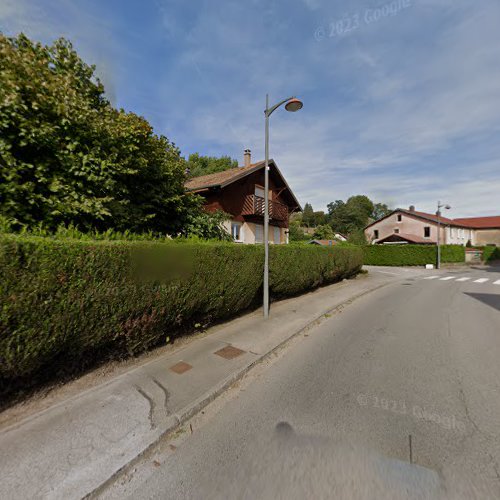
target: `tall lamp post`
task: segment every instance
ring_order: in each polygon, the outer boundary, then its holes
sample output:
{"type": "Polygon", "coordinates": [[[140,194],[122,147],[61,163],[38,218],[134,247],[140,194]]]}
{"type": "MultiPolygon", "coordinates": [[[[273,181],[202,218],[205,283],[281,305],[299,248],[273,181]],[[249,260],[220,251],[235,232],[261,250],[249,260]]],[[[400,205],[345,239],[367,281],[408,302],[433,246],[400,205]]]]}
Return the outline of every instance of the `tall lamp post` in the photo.
{"type": "Polygon", "coordinates": [[[447,210],[451,209],[451,206],[447,204],[445,205],[438,201],[436,214],[437,216],[437,265],[437,269],[440,269],[441,265],[441,258],[440,237],[440,224],[441,208],[445,208],[447,210]]]}
{"type": "Polygon", "coordinates": [[[265,170],[264,217],[264,235],[265,257],[264,267],[263,288],[263,302],[264,318],[268,319],[269,313],[269,118],[276,109],[285,104],[285,109],[290,112],[295,112],[299,110],[303,107],[303,103],[294,96],[290,97],[279,102],[271,107],[269,107],[269,97],[266,93],[265,126],[265,170]]]}

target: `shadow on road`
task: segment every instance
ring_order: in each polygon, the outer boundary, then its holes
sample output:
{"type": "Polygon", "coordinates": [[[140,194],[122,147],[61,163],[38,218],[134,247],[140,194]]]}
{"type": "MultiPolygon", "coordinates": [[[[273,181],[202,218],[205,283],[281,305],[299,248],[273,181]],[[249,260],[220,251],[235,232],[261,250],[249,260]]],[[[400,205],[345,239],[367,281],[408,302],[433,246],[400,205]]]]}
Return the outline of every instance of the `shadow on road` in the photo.
{"type": "Polygon", "coordinates": [[[475,299],[480,301],[489,306],[495,309],[500,311],[500,295],[496,294],[482,293],[477,293],[465,292],[465,294],[475,299]]]}
{"type": "Polygon", "coordinates": [[[476,270],[486,272],[491,272],[500,273],[500,261],[496,261],[489,263],[486,265],[480,266],[474,265],[470,266],[471,271],[472,270],[476,270]]]}

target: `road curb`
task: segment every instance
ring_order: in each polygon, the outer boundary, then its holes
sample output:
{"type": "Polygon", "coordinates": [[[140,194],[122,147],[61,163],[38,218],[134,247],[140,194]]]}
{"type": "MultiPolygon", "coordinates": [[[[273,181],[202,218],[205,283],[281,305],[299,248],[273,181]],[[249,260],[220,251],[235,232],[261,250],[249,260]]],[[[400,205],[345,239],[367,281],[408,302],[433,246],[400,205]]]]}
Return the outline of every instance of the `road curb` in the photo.
{"type": "Polygon", "coordinates": [[[256,358],[247,365],[234,373],[212,388],[191,404],[169,417],[169,422],[159,436],[155,439],[126,464],[113,473],[109,478],[83,497],[84,500],[98,498],[99,494],[105,491],[118,477],[136,464],[150,452],[164,439],[178,430],[183,425],[225,392],[254,368],[269,359],[275,354],[287,346],[293,340],[317,324],[328,315],[340,311],[344,307],[364,296],[394,283],[388,282],[370,288],[347,299],[323,311],[318,315],[267,352],[256,358]]]}

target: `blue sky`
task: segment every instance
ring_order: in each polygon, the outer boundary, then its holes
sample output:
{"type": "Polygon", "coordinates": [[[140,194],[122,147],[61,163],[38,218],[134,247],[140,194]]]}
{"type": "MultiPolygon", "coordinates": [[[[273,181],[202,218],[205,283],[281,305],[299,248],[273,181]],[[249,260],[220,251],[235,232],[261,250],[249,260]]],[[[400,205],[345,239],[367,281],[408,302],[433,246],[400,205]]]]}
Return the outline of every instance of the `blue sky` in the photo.
{"type": "Polygon", "coordinates": [[[84,0],[0,0],[0,29],[7,34],[23,32],[46,43],[60,36],[69,37],[86,61],[96,64],[111,100],[117,105],[146,117],[158,131],[176,143],[185,156],[193,152],[211,155],[230,155],[241,161],[244,148],[251,148],[254,159],[263,159],[263,113],[266,91],[273,101],[295,94],[304,100],[304,109],[294,114],[279,110],[271,118],[271,156],[276,160],[302,204],[310,201],[316,210],[325,209],[328,202],[362,193],[394,207],[415,204],[419,210],[434,211],[438,198],[454,206],[448,216],[500,215],[500,3],[496,0],[349,0],[249,0],[238,2],[234,0],[84,0]]]}

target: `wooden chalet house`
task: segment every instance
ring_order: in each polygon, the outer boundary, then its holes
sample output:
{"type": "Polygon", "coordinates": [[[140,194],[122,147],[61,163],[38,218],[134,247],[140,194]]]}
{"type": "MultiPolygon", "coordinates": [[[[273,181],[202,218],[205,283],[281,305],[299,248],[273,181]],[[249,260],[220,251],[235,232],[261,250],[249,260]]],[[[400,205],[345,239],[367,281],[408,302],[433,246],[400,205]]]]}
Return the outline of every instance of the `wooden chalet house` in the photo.
{"type": "MultiPolygon", "coordinates": [[[[250,150],[245,150],[243,167],[239,167],[216,173],[192,178],[186,183],[186,189],[205,197],[205,210],[212,211],[221,210],[231,215],[231,220],[227,222],[226,228],[236,242],[252,244],[264,242],[264,176],[265,162],[251,163],[251,155],[250,150]]],[[[302,210],[300,204],[290,188],[275,162],[271,159],[269,163],[269,212],[270,216],[269,229],[269,243],[280,244],[288,243],[288,231],[290,214],[302,210]]]]}

